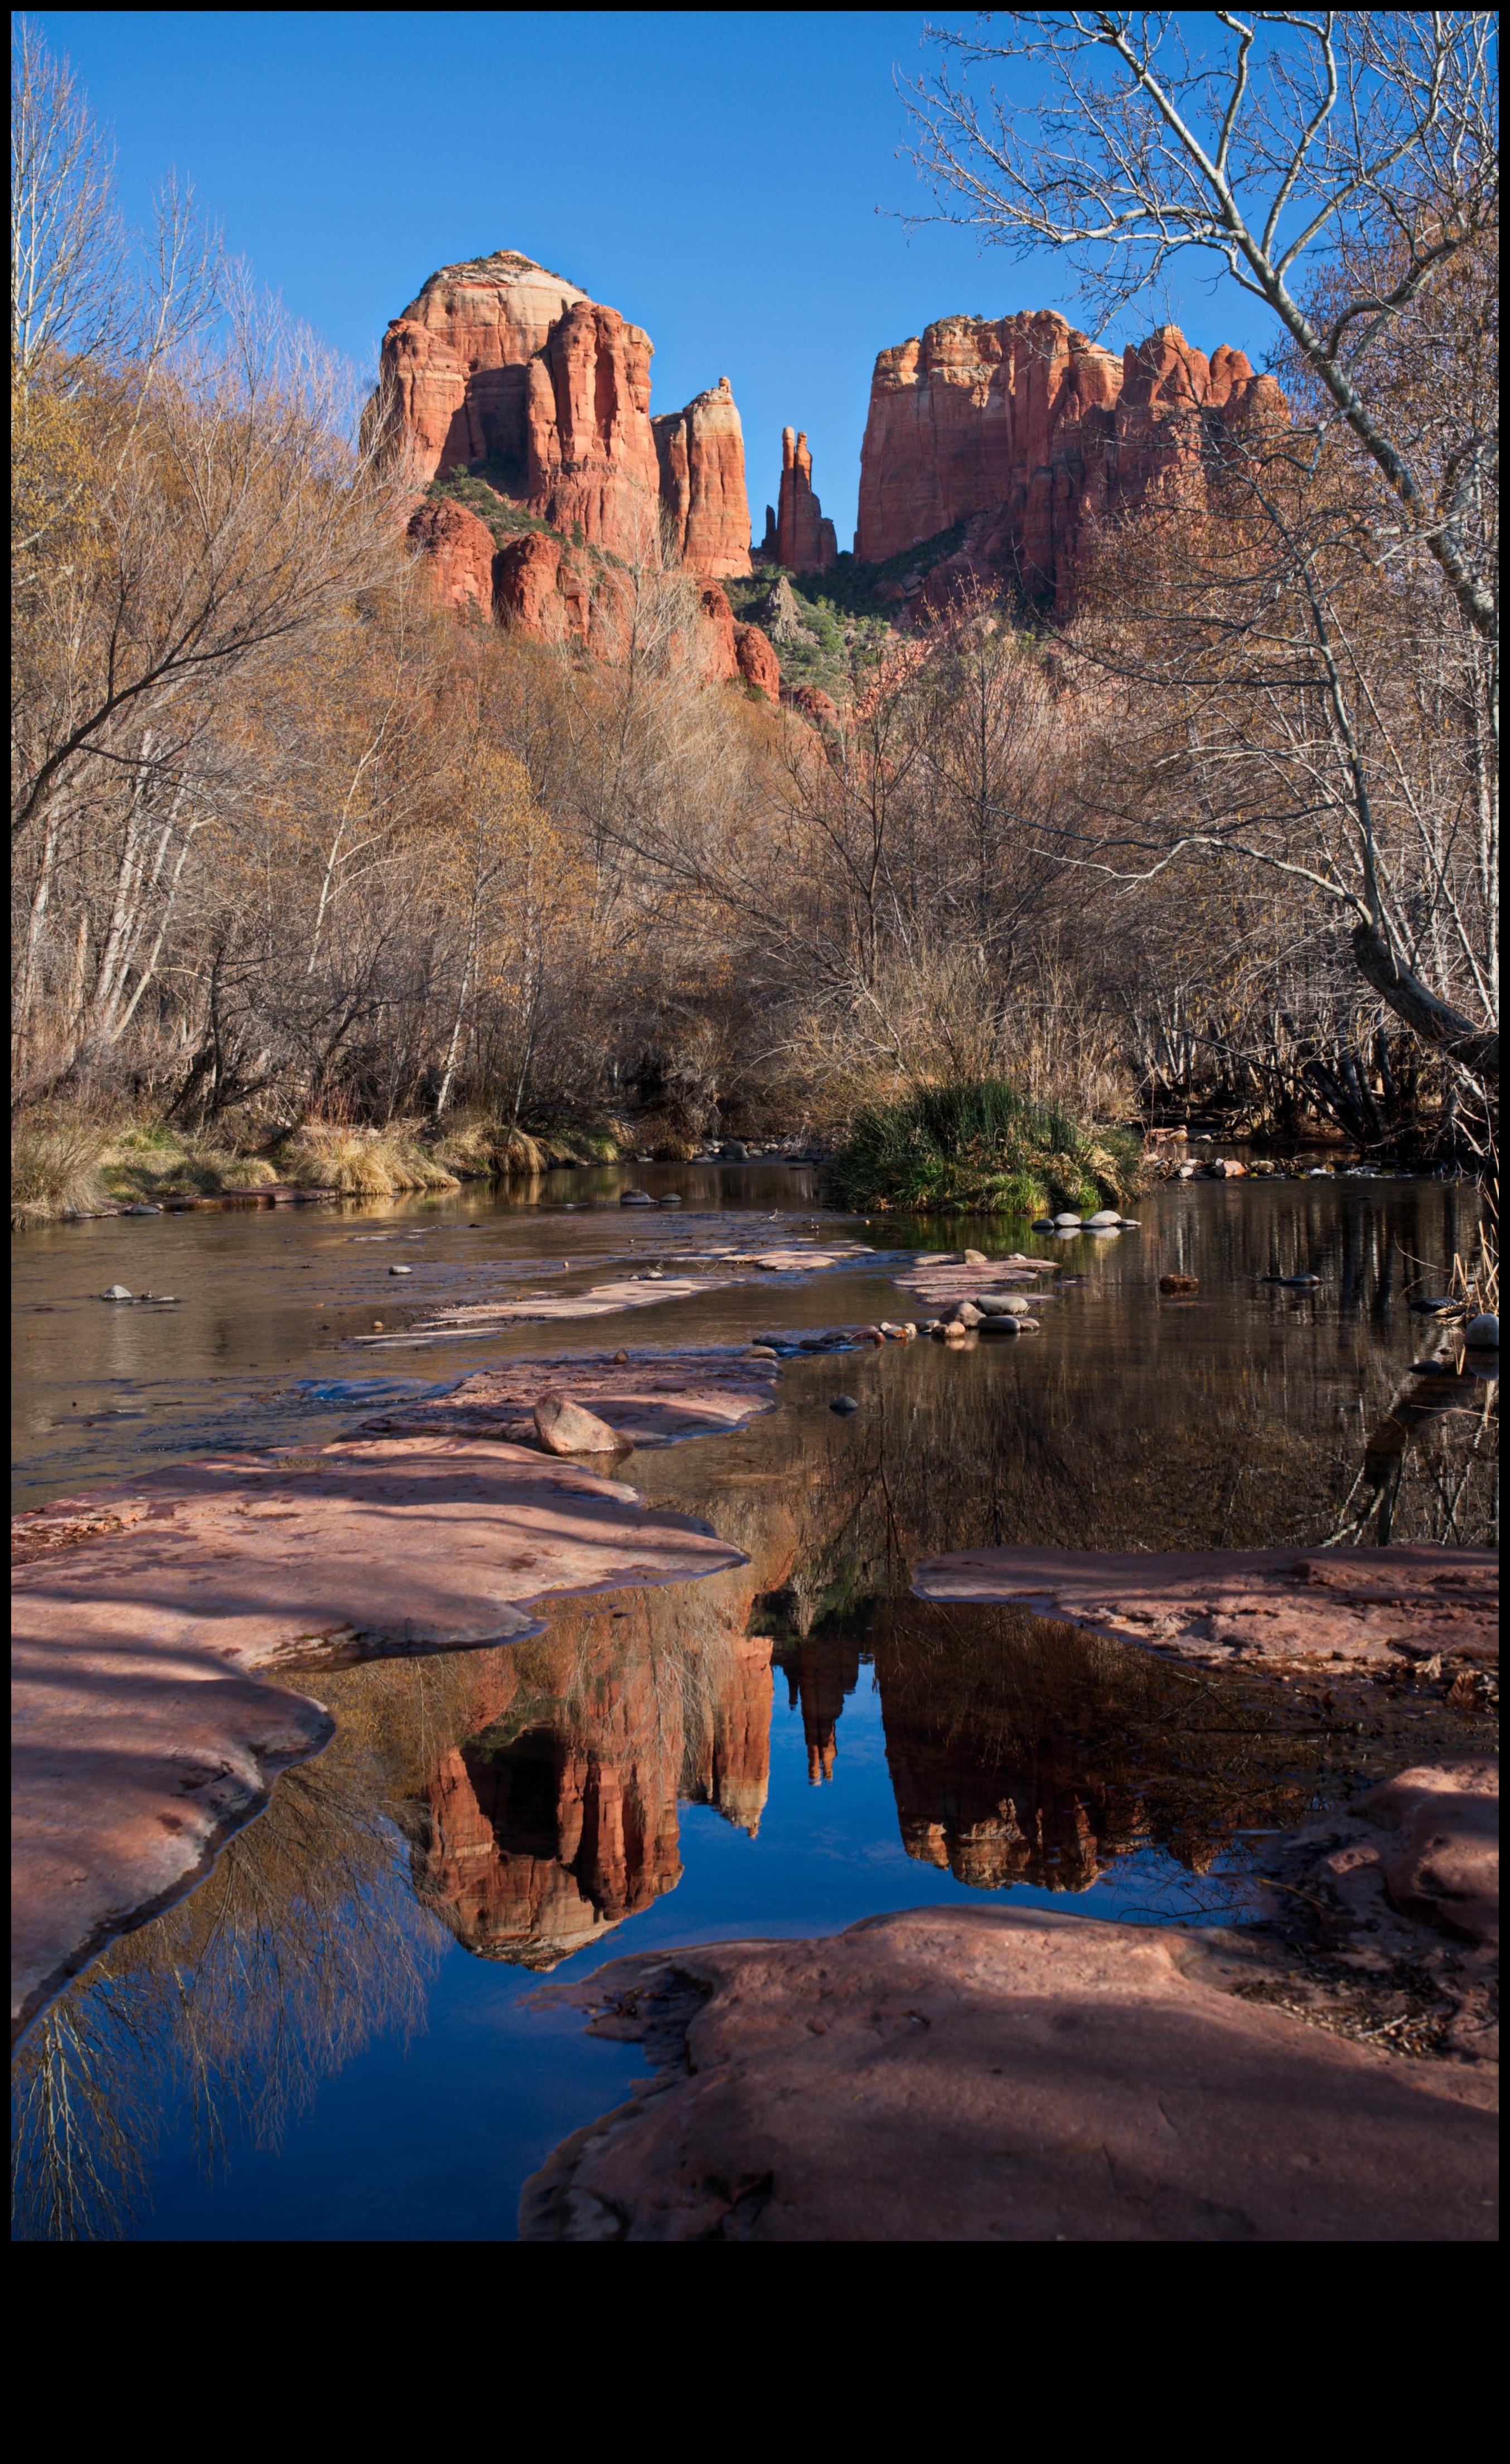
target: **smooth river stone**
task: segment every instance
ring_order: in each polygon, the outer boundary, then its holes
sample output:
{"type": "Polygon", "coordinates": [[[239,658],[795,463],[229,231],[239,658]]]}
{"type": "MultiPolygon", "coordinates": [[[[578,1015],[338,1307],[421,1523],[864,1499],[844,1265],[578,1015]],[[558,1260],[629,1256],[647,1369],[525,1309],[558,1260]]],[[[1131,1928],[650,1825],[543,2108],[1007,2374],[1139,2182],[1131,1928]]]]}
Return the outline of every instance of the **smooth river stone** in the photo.
{"type": "Polygon", "coordinates": [[[1405,1547],[1310,1552],[1283,1550],[1147,1553],[1097,1552],[1014,1546],[950,1552],[917,1567],[911,1589],[925,1600],[1013,1604],[1166,1656],[1208,1663],[1320,1659],[1385,1662],[1399,1656],[1446,1652],[1498,1664],[1499,1556],[1492,1551],[1405,1547]]]}
{"type": "Polygon", "coordinates": [[[639,1954],[534,1998],[592,2009],[595,2035],[643,2040],[663,2066],[656,2086],[567,2140],[524,2188],[521,2238],[565,2240],[877,2242],[1452,2242],[1494,2239],[1495,2087],[1481,2066],[1399,2058],[1230,1991],[1233,1963],[1221,1937],[1029,1910],[936,1907],[876,1918],[818,1941],[744,1943],[639,1954]]]}
{"type": "Polygon", "coordinates": [[[530,1608],[549,1597],[683,1580],[744,1564],[745,1557],[681,1516],[645,1508],[633,1487],[507,1443],[435,1434],[176,1464],[15,1517],[11,1530],[24,1562],[13,1573],[14,1697],[12,2016],[26,2018],[107,1941],[192,1886],[226,1836],[264,1804],[276,1772],[326,1742],[329,1719],[318,1704],[250,1678],[255,1667],[478,1645],[540,1633],[530,1608]]]}

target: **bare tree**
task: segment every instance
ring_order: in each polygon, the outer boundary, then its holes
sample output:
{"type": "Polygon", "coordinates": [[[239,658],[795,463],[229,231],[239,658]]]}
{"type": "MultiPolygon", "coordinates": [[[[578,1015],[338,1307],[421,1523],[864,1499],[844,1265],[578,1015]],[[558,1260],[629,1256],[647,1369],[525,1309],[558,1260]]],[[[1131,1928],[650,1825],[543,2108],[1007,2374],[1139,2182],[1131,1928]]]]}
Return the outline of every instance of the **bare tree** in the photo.
{"type": "MultiPolygon", "coordinates": [[[[1124,309],[1184,252],[1205,256],[1269,310],[1300,420],[1287,434],[1220,438],[1227,505],[1245,499],[1227,541],[1207,542],[1203,616],[1248,644],[1259,594],[1273,614],[1270,652],[1246,706],[1289,737],[1290,802],[1301,768],[1342,837],[1305,849],[1248,825],[1266,799],[1228,795],[1236,745],[1199,734],[1216,707],[1208,697],[1188,752],[1200,775],[1194,810],[1158,861],[1193,847],[1278,868],[1348,914],[1357,969],[1410,1029],[1482,1081],[1499,1080],[1493,928],[1480,916],[1465,939],[1463,904],[1438,852],[1463,844],[1460,781],[1472,779],[1477,866],[1493,899],[1498,859],[1497,383],[1479,341],[1490,328],[1498,209],[1494,17],[1486,12],[1014,12],[1008,42],[939,34],[946,66],[912,88],[921,161],[954,218],[1023,254],[1046,245],[1063,252],[1104,318],[1124,309]],[[1353,628],[1361,572],[1386,578],[1372,594],[1375,644],[1385,598],[1396,591],[1391,654],[1427,663],[1414,681],[1427,700],[1449,626],[1422,613],[1422,567],[1435,574],[1467,641],[1447,652],[1474,715],[1456,739],[1474,738],[1445,807],[1404,786],[1399,694],[1386,722],[1385,661],[1360,661],[1353,628]],[[1413,804],[1418,862],[1408,897],[1387,875],[1377,825],[1384,791],[1413,804]],[[1449,997],[1434,970],[1444,934],[1461,959],[1475,1017],[1449,997]],[[1215,613],[1224,556],[1247,604],[1215,613]],[[1005,72],[1009,93],[977,99],[970,78],[1005,72]],[[1218,824],[1201,806],[1213,769],[1223,776],[1218,824]],[[1265,537],[1266,585],[1255,580],[1255,523],[1265,537]]],[[[1124,593],[1123,672],[1145,674],[1137,619],[1149,594],[1124,593]]],[[[1185,693],[1193,679],[1165,654],[1163,680],[1185,693]]],[[[1199,434],[1191,454],[1210,463],[1213,439],[1199,434]]]]}

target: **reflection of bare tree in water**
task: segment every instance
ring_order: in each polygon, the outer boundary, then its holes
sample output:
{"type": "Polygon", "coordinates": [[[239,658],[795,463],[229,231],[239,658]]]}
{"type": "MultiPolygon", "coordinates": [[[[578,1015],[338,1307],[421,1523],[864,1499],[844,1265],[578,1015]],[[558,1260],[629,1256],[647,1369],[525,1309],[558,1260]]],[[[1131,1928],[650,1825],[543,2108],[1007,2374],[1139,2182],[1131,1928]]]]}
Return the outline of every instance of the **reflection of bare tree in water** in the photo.
{"type": "Polygon", "coordinates": [[[629,1605],[567,1604],[540,1643],[322,1672],[319,1690],[337,1716],[336,1737],[322,1758],[283,1775],[263,1816],[232,1840],[204,1884],[179,1905],[117,1944],[33,2026],[17,2056],[13,2168],[15,2230],[23,2239],[114,2239],[129,2234],[165,2136],[187,2121],[206,2167],[218,2164],[233,2131],[273,2147],[320,2085],[377,2035],[405,2036],[423,2023],[428,1979],[458,1920],[455,1906],[427,1888],[425,1805],[436,1774],[465,1741],[496,1745],[530,1722],[548,1725],[565,1759],[593,1765],[625,1812],[617,1882],[604,1852],[608,1921],[677,1877],[677,1798],[706,1802],[753,1830],[765,1793],[769,1725],[769,1647],[742,1645],[753,1582],[736,1574],[672,1590],[620,1595],[629,1605]]]}
{"type": "Polygon", "coordinates": [[[1393,1542],[1424,1541],[1454,1546],[1498,1546],[1498,1380],[1477,1375],[1457,1347],[1448,1344],[1411,1368],[1381,1412],[1375,1402],[1365,1441],[1363,1459],[1329,1538],[1329,1544],[1387,1546],[1393,1542]]]}
{"type": "Polygon", "coordinates": [[[1352,1364],[1350,1403],[1292,1369],[1282,1351],[1213,1365],[1194,1353],[1149,1407],[1136,1381],[1098,1376],[1085,1359],[1065,1353],[1030,1383],[989,1341],[941,1361],[933,1346],[875,1363],[864,1411],[829,1448],[828,1537],[801,1561],[788,1592],[837,1603],[847,1594],[902,1592],[918,1560],[948,1549],[1020,1544],[1111,1551],[1323,1546],[1337,1535],[1491,1546],[1497,1536],[1497,1424],[1485,1397],[1498,1391],[1449,1365],[1423,1380],[1407,1380],[1399,1411],[1391,1410],[1398,1375],[1369,1350],[1352,1364]],[[1388,1532],[1338,1533],[1365,1452],[1369,1482],[1393,1444],[1388,1532]]]}
{"type": "Polygon", "coordinates": [[[282,1777],[266,1815],[232,1841],[200,1889],[164,1916],[119,1942],[34,2025],[16,2057],[13,2154],[14,2229],[21,2239],[121,2238],[141,2208],[151,2165],[166,2133],[187,2121],[205,2167],[219,2163],[233,2126],[263,2147],[278,2145],[289,2122],[307,2107],[321,2079],[344,2065],[375,2033],[408,2035],[422,2021],[427,1982],[442,1938],[408,1890],[399,1842],[375,1782],[371,1747],[358,1727],[341,1729],[326,1755],[282,1777]]]}

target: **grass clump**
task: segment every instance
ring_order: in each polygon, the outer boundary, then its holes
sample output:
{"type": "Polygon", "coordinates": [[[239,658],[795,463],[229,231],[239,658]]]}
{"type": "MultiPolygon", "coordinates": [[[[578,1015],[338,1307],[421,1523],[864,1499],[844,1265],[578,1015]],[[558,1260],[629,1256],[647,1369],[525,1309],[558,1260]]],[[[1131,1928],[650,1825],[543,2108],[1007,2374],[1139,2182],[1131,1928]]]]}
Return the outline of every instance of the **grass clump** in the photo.
{"type": "Polygon", "coordinates": [[[480,1114],[454,1117],[431,1141],[430,1151],[434,1160],[463,1180],[538,1176],[556,1167],[611,1163],[634,1145],[629,1130],[614,1121],[591,1127],[525,1130],[480,1114]]]}
{"type": "Polygon", "coordinates": [[[307,1123],[289,1139],[278,1156],[283,1177],[299,1186],[327,1188],[345,1196],[385,1197],[412,1192],[455,1190],[460,1186],[459,1177],[421,1146],[412,1128],[397,1124],[382,1132],[334,1124],[307,1123]]]}
{"type": "Polygon", "coordinates": [[[105,1195],[117,1203],[201,1196],[253,1189],[276,1182],[279,1176],[265,1158],[242,1154],[214,1139],[177,1133],[163,1122],[144,1122],[117,1133],[103,1154],[102,1174],[105,1195]]]}
{"type": "Polygon", "coordinates": [[[92,1213],[100,1206],[103,1196],[99,1170],[110,1140],[106,1130],[95,1123],[24,1119],[13,1127],[11,1149],[11,1224],[17,1229],[54,1220],[69,1212],[92,1213]]]}
{"type": "Polygon", "coordinates": [[[850,1211],[954,1212],[1034,1217],[1052,1207],[1083,1212],[1126,1200],[1138,1187],[1141,1164],[1137,1141],[1124,1132],[1088,1129],[1056,1103],[1032,1104],[1006,1080],[985,1080],[917,1086],[897,1101],[868,1108],[858,1115],[828,1171],[832,1195],[850,1211]]]}

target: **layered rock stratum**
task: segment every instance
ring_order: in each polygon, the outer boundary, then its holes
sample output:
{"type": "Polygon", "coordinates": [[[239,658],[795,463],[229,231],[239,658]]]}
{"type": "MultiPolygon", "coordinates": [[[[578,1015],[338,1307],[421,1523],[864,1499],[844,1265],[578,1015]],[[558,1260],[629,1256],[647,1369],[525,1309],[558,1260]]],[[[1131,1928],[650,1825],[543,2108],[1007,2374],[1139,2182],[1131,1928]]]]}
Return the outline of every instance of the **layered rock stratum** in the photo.
{"type": "Polygon", "coordinates": [[[855,555],[861,562],[880,563],[965,524],[966,535],[944,570],[963,580],[1014,574],[1031,596],[1066,601],[1092,524],[1137,508],[1162,476],[1197,470],[1209,431],[1287,415],[1276,380],[1255,373],[1244,354],[1223,345],[1209,360],[1171,324],[1118,355],[1095,343],[1055,312],[1038,311],[999,318],[948,317],[877,357],[863,447],[855,555]]]}
{"type": "Polygon", "coordinates": [[[380,396],[393,450],[420,489],[458,467],[483,466],[500,496],[568,539],[622,555],[640,553],[659,537],[663,515],[677,553],[691,571],[709,578],[750,571],[743,431],[727,379],[655,423],[650,416],[652,341],[643,329],[518,253],[507,250],[438,270],[388,329],[381,353],[380,396]]]}

